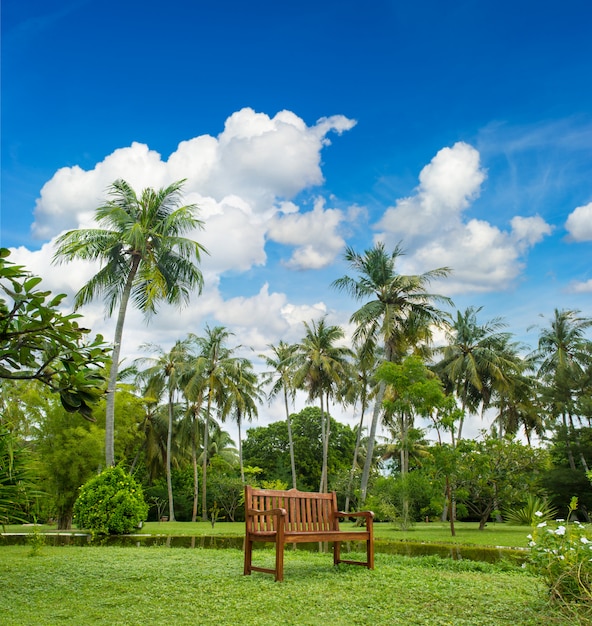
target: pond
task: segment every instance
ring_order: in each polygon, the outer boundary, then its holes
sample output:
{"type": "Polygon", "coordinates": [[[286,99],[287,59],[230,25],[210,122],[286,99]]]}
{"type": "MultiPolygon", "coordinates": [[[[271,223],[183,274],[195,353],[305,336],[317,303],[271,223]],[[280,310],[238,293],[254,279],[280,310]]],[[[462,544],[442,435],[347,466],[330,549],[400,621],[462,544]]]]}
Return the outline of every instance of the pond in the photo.
{"type": "MultiPolygon", "coordinates": [[[[98,546],[141,547],[164,546],[174,548],[243,549],[243,537],[205,536],[174,536],[138,534],[134,535],[98,537],[92,538],[90,534],[80,533],[45,533],[46,546],[98,546]]],[[[456,560],[469,560],[495,563],[504,560],[519,564],[525,561],[525,552],[518,549],[474,546],[461,546],[442,544],[375,540],[375,552],[408,556],[428,556],[433,555],[456,560]]],[[[27,545],[29,534],[20,533],[2,533],[0,537],[0,545],[27,545]]],[[[342,552],[365,552],[365,542],[342,542],[342,552]]],[[[327,551],[327,544],[312,543],[293,545],[293,549],[301,549],[313,551],[327,551]]],[[[272,549],[271,545],[255,544],[255,549],[272,549]]]]}

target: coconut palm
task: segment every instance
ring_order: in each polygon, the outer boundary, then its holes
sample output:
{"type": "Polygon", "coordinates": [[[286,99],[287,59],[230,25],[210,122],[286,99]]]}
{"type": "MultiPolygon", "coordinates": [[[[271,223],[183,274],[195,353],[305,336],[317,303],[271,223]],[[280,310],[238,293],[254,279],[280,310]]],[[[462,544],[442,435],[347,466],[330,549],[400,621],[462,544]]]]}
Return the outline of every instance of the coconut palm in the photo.
{"type": "MultiPolygon", "coordinates": [[[[189,445],[193,474],[193,499],[192,522],[197,521],[197,516],[199,497],[198,459],[199,455],[198,450],[199,443],[203,434],[203,409],[201,399],[196,402],[189,402],[186,397],[186,404],[184,414],[179,425],[179,436],[185,448],[189,445]]],[[[187,374],[192,374],[190,369],[187,374]]]]}
{"type": "Polygon", "coordinates": [[[345,394],[345,399],[355,407],[359,402],[360,410],[360,415],[352,464],[349,477],[344,510],[348,513],[352,492],[354,476],[359,467],[363,432],[366,413],[369,403],[376,394],[377,388],[376,382],[373,377],[380,351],[368,350],[362,345],[356,350],[353,368],[354,375],[350,378],[350,384],[345,394]]]}
{"type": "Polygon", "coordinates": [[[511,375],[519,367],[515,350],[510,341],[510,334],[501,330],[508,325],[500,316],[482,324],[478,322],[477,316],[482,308],[469,307],[463,312],[457,311],[456,318],[446,333],[446,344],[438,350],[443,356],[435,368],[448,391],[453,392],[460,402],[462,411],[457,432],[456,439],[461,440],[465,415],[467,411],[474,414],[480,409],[484,410],[489,406],[496,388],[500,389],[511,385],[511,375]]]}
{"type": "MultiPolygon", "coordinates": [[[[398,244],[391,253],[387,252],[383,243],[379,243],[361,254],[348,247],[345,253],[345,259],[356,273],[355,277],[345,276],[334,281],[332,286],[351,295],[357,301],[367,301],[351,315],[350,322],[357,324],[353,339],[357,345],[365,345],[366,349],[374,350],[379,346],[384,346],[384,360],[395,362],[400,361],[410,350],[414,351],[430,343],[433,325],[442,325],[447,316],[436,307],[435,303],[450,304],[450,299],[440,295],[430,293],[426,290],[432,281],[446,277],[451,271],[445,267],[434,269],[418,275],[403,275],[396,272],[396,263],[404,252],[398,244]]],[[[385,384],[381,383],[376,397],[369,436],[368,449],[361,480],[361,505],[365,500],[378,424],[382,410],[385,384]]]]}
{"type": "Polygon", "coordinates": [[[253,365],[247,358],[237,358],[230,371],[229,382],[225,405],[222,412],[226,415],[233,415],[238,427],[238,448],[241,479],[244,485],[245,479],[242,452],[242,437],[241,428],[243,419],[251,420],[259,414],[257,406],[261,399],[261,392],[257,375],[253,369],[253,365]]]}
{"type": "Polygon", "coordinates": [[[141,348],[154,352],[157,356],[139,359],[135,362],[138,366],[147,365],[147,368],[139,372],[139,378],[146,383],[147,396],[159,397],[163,391],[166,395],[167,413],[168,419],[166,453],[166,473],[169,507],[169,521],[175,521],[171,470],[173,427],[175,420],[175,415],[178,411],[177,400],[182,388],[182,383],[188,367],[188,346],[187,341],[177,341],[168,353],[159,346],[147,344],[141,348]]]}
{"type": "Polygon", "coordinates": [[[220,418],[224,420],[230,407],[226,400],[232,385],[232,372],[236,365],[236,359],[233,355],[234,349],[228,348],[226,344],[232,333],[222,326],[211,328],[207,326],[205,330],[205,335],[200,337],[192,334],[188,337],[195,347],[197,356],[193,360],[191,366],[192,373],[185,386],[185,393],[187,398],[196,404],[205,403],[205,412],[202,469],[202,520],[207,521],[207,505],[206,501],[207,487],[207,476],[210,423],[213,408],[217,408],[220,418]]]}
{"type": "MultiPolygon", "coordinates": [[[[548,327],[541,329],[537,348],[531,355],[538,366],[537,374],[543,385],[542,398],[554,420],[560,419],[566,434],[571,434],[573,439],[577,439],[573,418],[580,413],[579,402],[585,394],[585,381],[592,366],[592,343],[585,335],[592,326],[592,318],[583,317],[578,310],[555,310],[548,327]]],[[[566,437],[568,458],[571,469],[575,469],[575,460],[569,437],[566,437]]],[[[585,470],[589,469],[581,453],[580,459],[585,470]]]]}
{"type": "Polygon", "coordinates": [[[290,345],[281,340],[277,345],[268,345],[271,351],[271,356],[264,354],[260,355],[264,360],[266,367],[271,368],[263,376],[262,384],[267,385],[271,384],[272,386],[268,394],[269,402],[281,392],[283,394],[288,433],[288,438],[293,488],[297,489],[297,482],[295,465],[294,448],[289,406],[289,396],[294,400],[295,390],[293,383],[294,365],[294,354],[297,347],[294,345],[290,345]]]}
{"type": "Polygon", "coordinates": [[[294,386],[308,391],[309,399],[318,399],[320,403],[321,419],[321,438],[323,449],[322,471],[319,492],[327,491],[327,479],[328,447],[330,435],[329,402],[331,397],[336,397],[337,391],[345,386],[345,381],[351,374],[351,367],[349,361],[353,356],[353,352],[345,346],[339,346],[335,343],[344,337],[343,329],[338,326],[328,325],[324,317],[317,322],[313,320],[310,325],[305,322],[306,334],[302,341],[297,347],[294,354],[295,363],[294,386]]]}
{"type": "Polygon", "coordinates": [[[523,348],[510,342],[507,347],[508,354],[506,371],[502,385],[495,385],[490,407],[497,409],[492,425],[497,431],[498,436],[501,440],[506,434],[514,435],[522,428],[530,447],[533,432],[540,437],[544,435],[545,425],[543,421],[540,397],[541,386],[537,378],[533,375],[534,369],[534,360],[529,357],[523,357],[517,352],[523,348]]]}
{"type": "Polygon", "coordinates": [[[182,236],[202,226],[202,222],[195,217],[196,205],[179,206],[183,181],[179,181],[159,190],[145,189],[139,197],[126,181],[117,180],[109,188],[109,198],[105,204],[96,209],[95,218],[100,228],[71,230],[58,237],[54,262],[60,263],[77,259],[101,262],[101,268],[77,293],[75,301],[76,309],[99,297],[105,298],[106,314],[110,317],[119,303],[106,403],[106,437],[105,453],[107,466],[114,465],[114,400],[125,316],[129,300],[148,317],[156,312],[157,305],[162,301],[176,305],[187,303],[194,288],[201,292],[203,278],[198,266],[204,248],[198,243],[182,236]]]}

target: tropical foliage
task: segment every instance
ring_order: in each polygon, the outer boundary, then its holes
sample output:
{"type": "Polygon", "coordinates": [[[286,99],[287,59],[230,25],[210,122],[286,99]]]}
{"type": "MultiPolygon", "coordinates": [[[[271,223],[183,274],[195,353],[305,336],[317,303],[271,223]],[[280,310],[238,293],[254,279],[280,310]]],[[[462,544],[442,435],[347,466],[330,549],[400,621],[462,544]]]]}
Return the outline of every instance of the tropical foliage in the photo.
{"type": "Polygon", "coordinates": [[[0,298],[0,380],[27,381],[38,381],[46,385],[54,392],[58,393],[63,406],[67,411],[76,412],[91,420],[92,406],[103,393],[104,380],[101,369],[108,359],[108,348],[99,334],[90,342],[86,341],[89,330],[79,326],[78,320],[81,316],[77,314],[63,314],[58,310],[66,294],[54,295],[38,288],[41,279],[30,274],[21,266],[14,265],[7,259],[10,253],[6,248],[0,248],[0,291],[4,294],[0,298]]]}

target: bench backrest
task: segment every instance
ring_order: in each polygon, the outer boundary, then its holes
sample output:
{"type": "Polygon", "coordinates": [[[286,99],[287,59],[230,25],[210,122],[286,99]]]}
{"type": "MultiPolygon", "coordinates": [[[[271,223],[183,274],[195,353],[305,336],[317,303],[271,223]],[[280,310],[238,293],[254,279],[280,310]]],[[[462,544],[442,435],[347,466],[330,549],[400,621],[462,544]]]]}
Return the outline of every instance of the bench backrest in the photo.
{"type": "MultiPolygon", "coordinates": [[[[335,492],[326,494],[322,493],[304,492],[293,489],[285,491],[256,489],[246,485],[245,490],[245,510],[253,509],[263,511],[281,508],[286,510],[287,516],[285,530],[289,532],[313,532],[338,530],[338,518],[334,515],[338,510],[335,492]]],[[[246,517],[249,532],[274,531],[275,518],[273,516],[255,515],[250,517],[246,517]]]]}

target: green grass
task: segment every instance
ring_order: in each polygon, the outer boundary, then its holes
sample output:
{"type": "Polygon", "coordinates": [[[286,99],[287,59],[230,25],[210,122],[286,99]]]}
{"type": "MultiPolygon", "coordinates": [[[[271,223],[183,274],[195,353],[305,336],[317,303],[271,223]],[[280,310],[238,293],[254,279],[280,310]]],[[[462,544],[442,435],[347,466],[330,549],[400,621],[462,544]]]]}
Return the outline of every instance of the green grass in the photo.
{"type": "MultiPolygon", "coordinates": [[[[162,624],[246,624],[250,626],[273,624],[360,624],[487,626],[536,626],[568,623],[547,604],[539,581],[521,569],[467,561],[456,561],[432,557],[410,558],[378,554],[374,571],[345,564],[334,568],[330,554],[286,551],[285,583],[274,583],[272,576],[260,573],[246,577],[242,575],[242,552],[236,549],[220,550],[153,548],[43,547],[39,556],[31,557],[28,546],[2,546],[0,550],[0,614],[2,623],[29,626],[61,623],[109,625],[162,624]]],[[[258,565],[271,565],[272,550],[261,550],[254,553],[258,565]]],[[[581,616],[570,616],[569,624],[586,623],[581,616]]]]}

